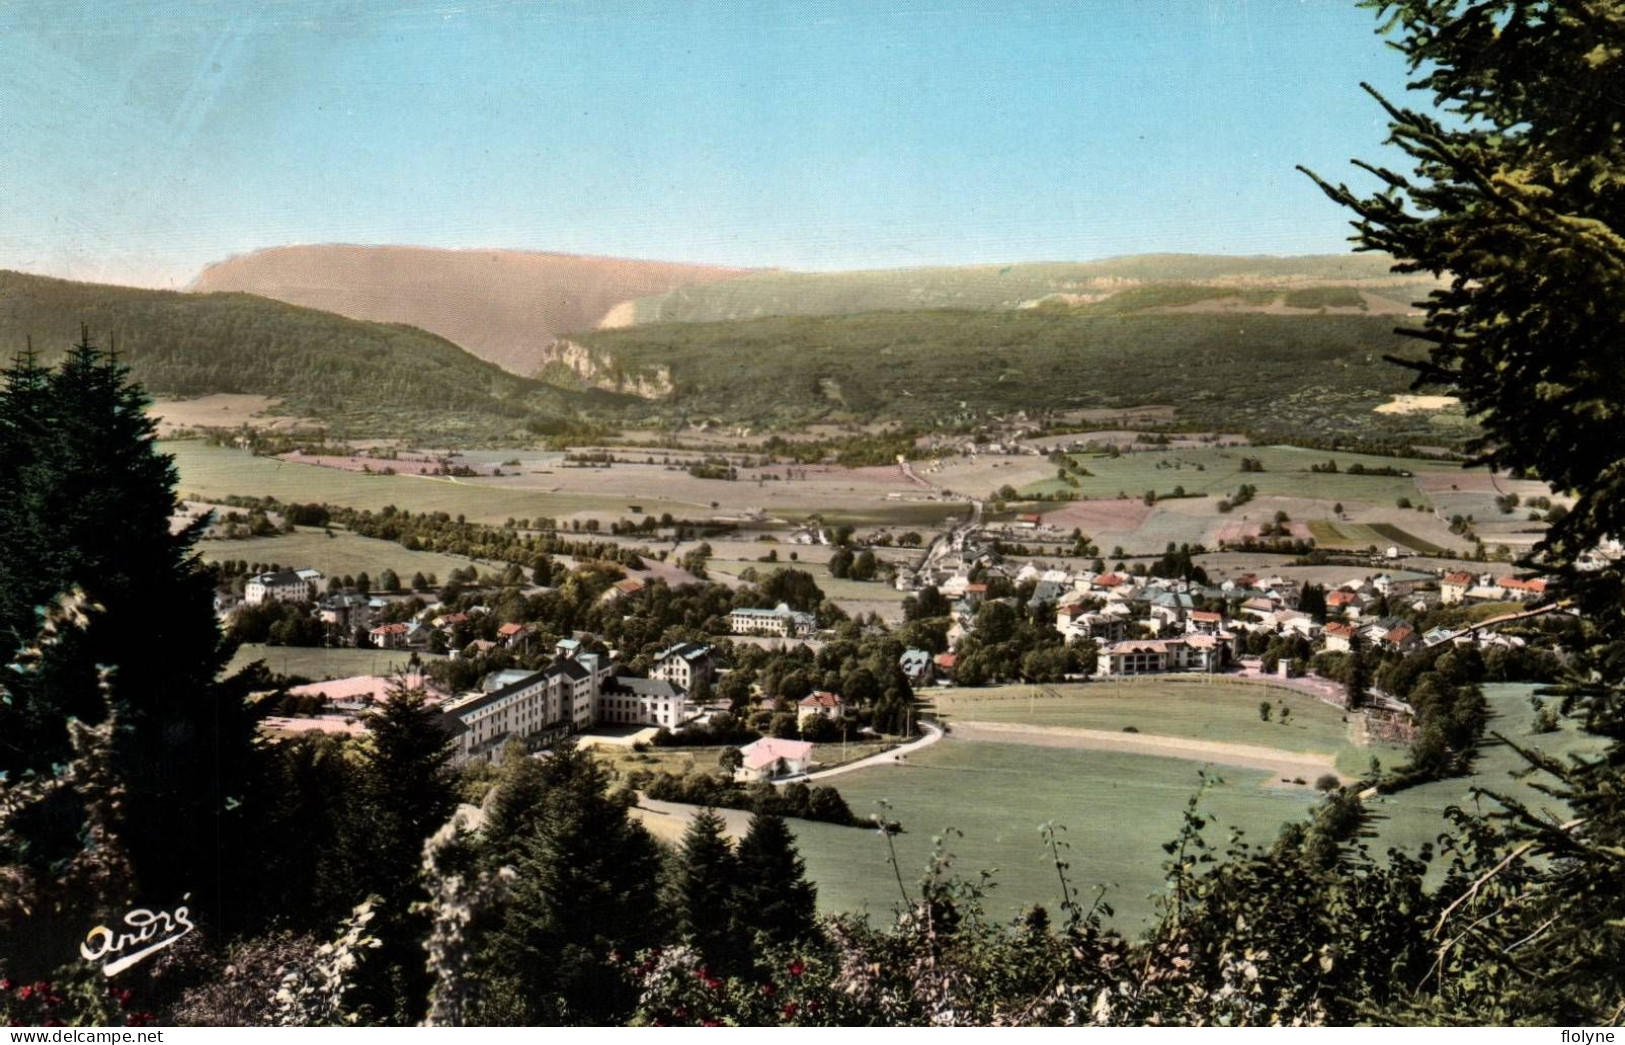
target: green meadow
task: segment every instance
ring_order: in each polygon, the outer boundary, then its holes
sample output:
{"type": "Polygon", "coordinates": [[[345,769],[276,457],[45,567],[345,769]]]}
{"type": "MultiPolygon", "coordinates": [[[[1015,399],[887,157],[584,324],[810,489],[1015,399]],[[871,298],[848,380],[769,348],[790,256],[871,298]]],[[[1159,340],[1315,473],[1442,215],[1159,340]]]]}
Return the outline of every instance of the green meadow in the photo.
{"type": "MultiPolygon", "coordinates": [[[[1086,890],[1105,883],[1117,926],[1132,933],[1148,924],[1163,883],[1164,843],[1175,837],[1186,801],[1201,787],[1199,762],[1120,753],[956,740],[951,737],[910,757],[907,765],[873,767],[831,780],[860,817],[873,813],[884,800],[906,832],[895,837],[903,881],[910,895],[931,851],[932,837],[951,826],[964,834],[946,839],[960,873],[973,881],[982,869],[997,869],[987,906],[996,917],[1011,917],[1034,903],[1054,909],[1061,898],[1055,870],[1043,847],[1038,827],[1050,819],[1065,826],[1074,883],[1086,890]]],[[[1141,731],[1259,743],[1274,742],[1285,750],[1321,750],[1339,737],[1341,714],[1331,707],[1320,713],[1291,698],[1293,727],[1258,729],[1256,688],[1203,697],[1207,686],[1171,684],[1159,695],[1148,684],[1138,710],[1124,710],[1105,692],[1030,702],[1019,692],[986,691],[960,700],[953,714],[992,720],[1105,729],[1130,719],[1141,731]]],[[[1538,806],[1552,804],[1516,775],[1523,764],[1514,750],[1487,739],[1471,776],[1436,782],[1369,801],[1375,817],[1366,843],[1378,855],[1395,846],[1415,853],[1446,829],[1445,809],[1468,801],[1473,786],[1502,790],[1538,806]]],[[[796,822],[799,843],[826,910],[866,912],[885,920],[900,897],[885,838],[875,831],[796,822]]],[[[1269,773],[1210,766],[1205,772],[1222,780],[1202,798],[1211,842],[1222,847],[1233,829],[1255,844],[1269,843],[1284,822],[1305,816],[1316,799],[1307,789],[1274,787],[1269,773]]],[[[1530,685],[1485,686],[1494,715],[1490,728],[1538,750],[1560,755],[1596,751],[1597,744],[1566,723],[1557,733],[1531,736],[1530,685]]],[[[1404,753],[1387,747],[1352,749],[1392,765],[1404,753]]]]}

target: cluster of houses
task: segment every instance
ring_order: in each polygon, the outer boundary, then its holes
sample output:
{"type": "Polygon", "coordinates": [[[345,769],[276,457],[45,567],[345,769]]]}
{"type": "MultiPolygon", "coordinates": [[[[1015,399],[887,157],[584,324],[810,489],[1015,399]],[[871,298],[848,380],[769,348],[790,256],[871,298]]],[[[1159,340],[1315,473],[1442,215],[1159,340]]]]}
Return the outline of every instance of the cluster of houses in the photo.
{"type": "MultiPolygon", "coordinates": [[[[1297,635],[1335,651],[1349,649],[1357,632],[1371,647],[1401,652],[1445,641],[1463,641],[1459,631],[1440,628],[1422,635],[1397,612],[1467,602],[1540,600],[1546,594],[1545,580],[1451,571],[1439,579],[1419,574],[1355,578],[1326,592],[1326,625],[1300,606],[1302,584],[1293,579],[1245,574],[1212,585],[1119,572],[1048,569],[1030,563],[1019,567],[969,558],[937,581],[937,591],[951,600],[950,652],[934,656],[925,650],[907,650],[899,664],[916,685],[952,679],[959,642],[973,630],[975,614],[988,595],[990,575],[1006,576],[1014,585],[1033,584],[1030,606],[1048,603],[1055,607],[1054,627],[1067,642],[1089,640],[1098,644],[1097,676],[1116,677],[1177,672],[1221,672],[1238,660],[1241,634],[1297,635]],[[981,565],[978,581],[971,581],[971,564],[981,565]],[[1197,607],[1229,607],[1225,612],[1197,607]]],[[[1486,632],[1473,638],[1482,645],[1517,645],[1519,640],[1486,632]]],[[[923,570],[912,581],[932,578],[923,570]]]]}

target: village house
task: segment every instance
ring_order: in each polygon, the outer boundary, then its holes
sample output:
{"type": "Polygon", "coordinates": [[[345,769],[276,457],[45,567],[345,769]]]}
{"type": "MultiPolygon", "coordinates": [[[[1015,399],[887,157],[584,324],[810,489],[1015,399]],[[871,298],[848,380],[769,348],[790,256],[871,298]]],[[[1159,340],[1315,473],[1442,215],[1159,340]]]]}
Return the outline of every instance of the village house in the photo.
{"type": "Polygon", "coordinates": [[[1187,630],[1192,633],[1211,634],[1216,634],[1224,628],[1224,615],[1218,612],[1193,610],[1189,613],[1186,623],[1187,630]]]}
{"type": "Polygon", "coordinates": [[[710,645],[688,642],[683,642],[668,648],[657,654],[650,672],[651,678],[667,681],[688,693],[702,679],[709,684],[714,675],[714,650],[710,645]]]}
{"type": "Polygon", "coordinates": [[[1386,631],[1379,641],[1383,648],[1394,651],[1405,651],[1420,645],[1420,640],[1413,626],[1408,623],[1400,623],[1386,631]]]}
{"type": "Polygon", "coordinates": [[[740,749],[744,762],[736,772],[736,779],[753,782],[804,775],[811,763],[813,744],[806,742],[764,737],[740,749]]]}
{"type": "Polygon", "coordinates": [[[1328,614],[1334,616],[1352,617],[1358,615],[1365,601],[1360,594],[1347,588],[1340,588],[1326,594],[1326,604],[1328,614]]]}
{"type": "Polygon", "coordinates": [[[626,578],[613,584],[599,597],[602,602],[613,602],[639,593],[646,587],[641,580],[634,578],[626,578]]]}
{"type": "Polygon", "coordinates": [[[370,622],[372,614],[368,597],[355,594],[336,594],[323,598],[318,604],[317,617],[331,629],[345,631],[358,627],[366,627],[370,622]]]}
{"type": "Polygon", "coordinates": [[[843,699],[837,694],[825,691],[816,691],[798,703],[798,724],[806,722],[810,718],[821,717],[838,722],[845,716],[846,705],[843,699]]]}
{"type": "Polygon", "coordinates": [[[1506,598],[1519,601],[1536,601],[1545,596],[1546,582],[1538,578],[1520,578],[1512,576],[1499,577],[1496,582],[1503,592],[1506,598]]]}
{"type": "Polygon", "coordinates": [[[1440,583],[1440,604],[1445,605],[1453,605],[1464,601],[1467,591],[1476,585],[1477,579],[1473,574],[1463,571],[1453,571],[1445,574],[1440,583]]]}
{"type": "Polygon", "coordinates": [[[929,684],[932,679],[934,666],[931,653],[923,649],[913,648],[904,651],[899,660],[899,666],[914,686],[929,684]]]}
{"type": "Polygon", "coordinates": [[[244,602],[242,596],[227,589],[215,590],[213,597],[213,608],[216,615],[220,617],[226,617],[244,602]]]}
{"type": "Polygon", "coordinates": [[[1322,633],[1325,640],[1325,650],[1335,652],[1349,652],[1352,648],[1352,642],[1357,630],[1353,623],[1345,622],[1333,622],[1327,624],[1322,633]]]}
{"type": "Polygon", "coordinates": [[[402,622],[395,622],[373,627],[369,632],[369,637],[371,642],[375,647],[383,649],[398,649],[406,647],[409,625],[402,622]]]}

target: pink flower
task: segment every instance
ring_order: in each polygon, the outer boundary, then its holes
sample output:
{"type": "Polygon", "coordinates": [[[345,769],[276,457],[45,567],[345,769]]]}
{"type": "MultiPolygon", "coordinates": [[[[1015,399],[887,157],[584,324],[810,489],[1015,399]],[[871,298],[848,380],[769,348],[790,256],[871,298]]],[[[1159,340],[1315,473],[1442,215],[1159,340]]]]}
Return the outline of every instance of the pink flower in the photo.
{"type": "Polygon", "coordinates": [[[793,1019],[797,1014],[799,1007],[796,1002],[789,1002],[784,1005],[782,1009],[782,1013],[785,1019],[793,1019]]]}
{"type": "Polygon", "coordinates": [[[793,977],[798,978],[805,972],[805,964],[799,959],[795,959],[789,964],[788,969],[789,974],[793,977]]]}

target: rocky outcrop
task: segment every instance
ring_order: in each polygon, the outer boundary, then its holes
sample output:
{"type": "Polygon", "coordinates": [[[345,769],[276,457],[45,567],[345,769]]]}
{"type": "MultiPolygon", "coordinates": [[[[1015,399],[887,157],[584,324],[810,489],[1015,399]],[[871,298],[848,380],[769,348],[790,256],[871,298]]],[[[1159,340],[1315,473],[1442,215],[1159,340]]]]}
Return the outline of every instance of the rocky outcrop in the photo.
{"type": "Polygon", "coordinates": [[[631,395],[651,400],[666,399],[675,391],[669,368],[663,364],[631,374],[626,371],[607,353],[591,349],[562,337],[555,340],[542,351],[540,365],[534,376],[555,386],[572,389],[596,389],[631,395]]]}

